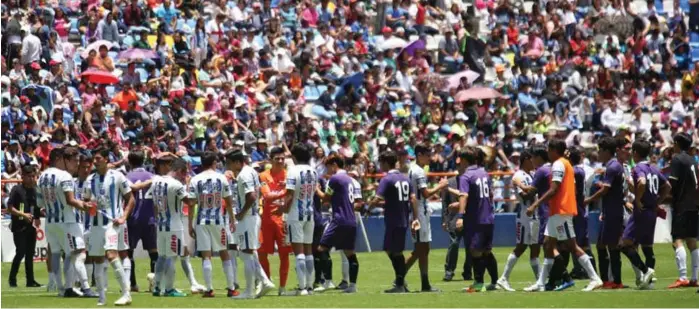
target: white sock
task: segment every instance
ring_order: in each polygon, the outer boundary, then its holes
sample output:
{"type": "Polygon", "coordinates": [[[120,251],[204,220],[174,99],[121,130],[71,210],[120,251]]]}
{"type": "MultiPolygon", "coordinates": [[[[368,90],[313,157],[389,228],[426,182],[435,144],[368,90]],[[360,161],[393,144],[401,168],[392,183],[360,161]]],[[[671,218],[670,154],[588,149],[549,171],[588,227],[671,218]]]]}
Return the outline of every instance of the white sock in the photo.
{"type": "Polygon", "coordinates": [[[61,253],[52,253],[51,257],[52,271],[54,280],[56,284],[56,286],[59,291],[63,291],[64,289],[62,280],[61,267],[61,253]]]}
{"type": "Polygon", "coordinates": [[[69,289],[73,287],[75,282],[74,275],[73,264],[74,266],[74,255],[70,254],[68,257],[63,260],[63,273],[65,281],[65,284],[64,289],[69,289]]]}
{"type": "Polygon", "coordinates": [[[165,291],[169,291],[174,289],[174,282],[176,270],[175,266],[176,258],[177,257],[168,257],[165,263],[165,291]]]}
{"type": "Polygon", "coordinates": [[[306,278],[306,282],[307,288],[311,288],[313,287],[314,277],[314,259],[313,255],[306,255],[305,258],[306,269],[305,270],[306,278]]]}
{"type": "Polygon", "coordinates": [[[230,258],[229,260],[223,261],[223,269],[226,276],[227,286],[228,290],[233,290],[235,289],[234,280],[234,274],[232,264],[230,258]]]}
{"type": "Polygon", "coordinates": [[[109,262],[104,262],[102,268],[103,277],[104,283],[103,281],[104,290],[107,290],[108,288],[109,283],[108,276],[108,272],[109,262]]]}
{"type": "Polygon", "coordinates": [[[538,278],[540,269],[539,264],[539,259],[537,258],[531,258],[530,261],[530,266],[534,274],[535,278],[538,278]]]}
{"type": "Polygon", "coordinates": [[[76,255],[74,263],[74,267],[77,277],[77,278],[81,285],[81,289],[87,289],[90,287],[89,285],[87,272],[85,264],[86,256],[86,252],[81,252],[76,255]]]}
{"type": "Polygon", "coordinates": [[[87,279],[88,277],[88,282],[91,281],[94,275],[94,263],[92,262],[85,264],[87,279]]]}
{"type": "Polygon", "coordinates": [[[266,284],[271,283],[271,282],[268,277],[261,265],[259,261],[259,256],[257,251],[254,251],[254,258],[256,269],[256,277],[261,283],[265,283],[266,284]]]}
{"type": "Polygon", "coordinates": [[[132,267],[131,260],[127,257],[122,260],[122,263],[125,275],[126,275],[126,281],[128,286],[130,287],[131,285],[130,278],[132,267]]]}
{"type": "Polygon", "coordinates": [[[299,286],[300,289],[304,289],[306,286],[306,263],[305,256],[303,253],[296,255],[296,268],[297,278],[299,286]]]}
{"type": "Polygon", "coordinates": [[[123,295],[130,295],[130,290],[129,281],[125,271],[119,258],[115,258],[114,260],[110,261],[110,263],[115,272],[115,276],[119,284],[123,295]]]}
{"type": "Polygon", "coordinates": [[[686,264],[687,255],[684,246],[680,246],[675,249],[675,259],[678,271],[679,271],[679,279],[686,280],[687,280],[687,262],[686,264]]]}
{"type": "Polygon", "coordinates": [[[610,259],[610,263],[608,265],[608,275],[610,282],[613,282],[615,279],[613,275],[613,273],[611,265],[611,257],[610,259]]]}
{"type": "Polygon", "coordinates": [[[246,283],[246,288],[245,293],[255,294],[255,287],[256,267],[254,259],[254,255],[249,253],[239,252],[244,262],[244,271],[246,283]]]}
{"type": "Polygon", "coordinates": [[[692,271],[692,275],[691,280],[696,281],[698,280],[699,264],[699,249],[696,249],[691,252],[692,271]]]}
{"type": "Polygon", "coordinates": [[[107,280],[106,276],[105,278],[106,273],[102,270],[106,269],[106,263],[102,262],[103,263],[95,263],[96,268],[97,270],[94,274],[96,287],[97,291],[101,297],[103,297],[105,293],[106,287],[105,283],[107,280]]]}
{"type": "Polygon", "coordinates": [[[237,279],[238,267],[237,263],[238,255],[239,255],[237,250],[228,250],[229,255],[232,266],[233,272],[233,283],[234,285],[238,283],[237,279]]]}
{"type": "Polygon", "coordinates": [[[204,278],[207,291],[209,291],[213,290],[212,275],[212,264],[210,259],[203,259],[202,262],[202,270],[204,278]]]}
{"type": "Polygon", "coordinates": [[[185,256],[180,259],[182,269],[190,284],[192,286],[198,285],[198,283],[194,275],[191,263],[190,258],[189,256],[185,256]]]}
{"type": "Polygon", "coordinates": [[[518,258],[514,253],[510,253],[508,256],[502,275],[502,279],[509,280],[510,275],[513,268],[517,262],[518,258]]]}
{"type": "Polygon", "coordinates": [[[587,254],[584,254],[577,258],[580,265],[581,265],[590,279],[595,281],[600,280],[599,276],[598,275],[595,271],[590,258],[587,254]]]}
{"type": "Polygon", "coordinates": [[[548,280],[548,276],[551,270],[554,263],[554,259],[550,258],[545,258],[544,261],[543,265],[544,267],[540,269],[540,274],[537,280],[537,284],[540,286],[544,286],[547,280],[548,280]]]}
{"type": "Polygon", "coordinates": [[[55,277],[53,271],[53,270],[49,272],[48,275],[49,276],[48,285],[55,284],[55,277]]]}
{"type": "Polygon", "coordinates": [[[161,289],[165,286],[162,284],[164,275],[166,270],[166,256],[162,255],[164,256],[159,256],[157,260],[156,259],[155,269],[154,288],[161,289]]]}
{"type": "Polygon", "coordinates": [[[346,282],[349,282],[349,262],[346,255],[345,255],[344,251],[340,251],[339,256],[340,254],[342,266],[342,280],[346,282]]]}

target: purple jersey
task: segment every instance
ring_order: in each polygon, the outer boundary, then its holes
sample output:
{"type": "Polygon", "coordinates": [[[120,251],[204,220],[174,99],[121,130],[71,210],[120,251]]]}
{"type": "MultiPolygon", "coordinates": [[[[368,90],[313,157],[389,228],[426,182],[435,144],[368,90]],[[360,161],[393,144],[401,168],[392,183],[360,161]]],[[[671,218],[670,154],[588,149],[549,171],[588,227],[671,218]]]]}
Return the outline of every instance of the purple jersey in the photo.
{"type": "MultiPolygon", "coordinates": [[[[148,188],[144,189],[134,193],[135,206],[129,218],[129,224],[156,225],[154,214],[152,199],[148,199],[144,198],[148,188]]],[[[131,183],[136,184],[150,180],[154,175],[142,168],[137,168],[128,173],[126,176],[131,183]]]]}
{"type": "Polygon", "coordinates": [[[667,179],[656,167],[649,165],[646,161],[638,163],[633,169],[632,176],[635,184],[640,179],[646,178],[646,184],[645,191],[641,199],[644,209],[653,210],[658,206],[658,202],[660,189],[667,181],[667,179]]]}
{"type": "MultiPolygon", "coordinates": [[[[314,217],[315,226],[322,226],[323,224],[322,209],[322,203],[321,199],[319,195],[314,195],[314,201],[313,205],[314,217]]],[[[318,186],[319,184],[321,190],[325,191],[327,182],[326,181],[323,177],[319,177],[318,180],[318,186]]]]}
{"type": "Polygon", "coordinates": [[[404,227],[408,228],[408,217],[411,212],[410,200],[410,196],[414,191],[407,176],[396,170],[391,170],[380,180],[376,195],[383,198],[385,202],[384,209],[384,219],[387,228],[404,227]]]}
{"type": "Polygon", "coordinates": [[[582,166],[578,165],[574,167],[574,171],[575,187],[576,194],[577,210],[578,216],[587,217],[586,208],[584,203],[585,195],[585,183],[586,175],[585,171],[582,166]]]}
{"type": "Polygon", "coordinates": [[[607,193],[602,198],[602,212],[606,218],[610,217],[619,218],[623,218],[625,200],[624,187],[624,167],[615,157],[606,163],[606,169],[601,181],[610,187],[607,193]]]}
{"type": "MultiPolygon", "coordinates": [[[[551,174],[551,163],[546,163],[538,168],[535,173],[533,177],[533,185],[537,191],[538,197],[542,197],[550,188],[551,174]]],[[[541,220],[546,220],[549,216],[549,207],[548,203],[541,203],[537,210],[537,214],[541,220]]]]}
{"type": "Polygon", "coordinates": [[[494,220],[494,216],[490,198],[490,178],[487,172],[482,168],[475,166],[470,166],[461,176],[459,192],[468,194],[465,217],[464,221],[468,223],[487,224],[493,224],[494,220]]]}
{"type": "Polygon", "coordinates": [[[356,226],[356,222],[355,218],[353,205],[354,201],[354,185],[353,180],[350,176],[343,172],[339,172],[334,175],[328,180],[326,192],[331,196],[331,204],[333,216],[333,222],[341,226],[356,226]]]}

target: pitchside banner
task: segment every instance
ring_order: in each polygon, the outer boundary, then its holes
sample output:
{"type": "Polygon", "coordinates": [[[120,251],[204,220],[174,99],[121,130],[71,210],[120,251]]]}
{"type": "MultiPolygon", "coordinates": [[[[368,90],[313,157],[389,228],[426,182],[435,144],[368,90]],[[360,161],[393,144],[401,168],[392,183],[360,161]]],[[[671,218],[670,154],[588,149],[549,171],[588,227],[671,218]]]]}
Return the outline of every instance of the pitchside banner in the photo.
{"type": "MultiPolygon", "coordinates": [[[[3,219],[1,223],[1,234],[0,232],[2,251],[2,262],[12,262],[15,255],[15,245],[13,239],[13,235],[9,227],[11,220],[7,219],[3,219]]],[[[41,217],[41,224],[40,228],[37,232],[37,241],[34,256],[35,261],[45,260],[48,253],[48,246],[45,233],[45,219],[41,217]]]]}

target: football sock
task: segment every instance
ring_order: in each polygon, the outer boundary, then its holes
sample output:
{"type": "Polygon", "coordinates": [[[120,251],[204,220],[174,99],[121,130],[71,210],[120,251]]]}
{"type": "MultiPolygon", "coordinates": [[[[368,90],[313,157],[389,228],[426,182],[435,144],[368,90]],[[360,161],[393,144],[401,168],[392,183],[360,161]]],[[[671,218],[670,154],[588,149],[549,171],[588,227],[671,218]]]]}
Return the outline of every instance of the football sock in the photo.
{"type": "Polygon", "coordinates": [[[127,280],[127,284],[130,288],[132,286],[132,282],[135,286],[136,282],[135,281],[131,282],[132,266],[132,261],[131,259],[127,257],[128,258],[123,259],[122,263],[124,271],[126,275],[127,280]]]}
{"type": "Polygon", "coordinates": [[[106,263],[102,262],[103,263],[95,263],[95,269],[98,271],[95,271],[94,275],[97,292],[98,292],[100,296],[103,296],[105,292],[106,288],[106,287],[105,283],[107,279],[105,275],[107,274],[102,270],[106,269],[106,263]]]}
{"type": "Polygon", "coordinates": [[[530,261],[530,266],[534,274],[535,278],[538,278],[540,269],[539,263],[539,259],[537,258],[531,258],[530,261]]]}
{"type": "Polygon", "coordinates": [[[304,289],[306,286],[306,267],[305,256],[303,253],[296,255],[296,270],[299,289],[304,289]]]}
{"type": "Polygon", "coordinates": [[[133,257],[134,251],[135,250],[128,250],[128,255],[129,261],[130,259],[132,263],[129,264],[129,269],[130,270],[126,271],[127,264],[126,266],[126,259],[122,260],[122,264],[125,269],[125,273],[128,275],[129,281],[128,279],[129,285],[130,286],[134,286],[138,284],[136,284],[135,267],[135,262],[133,257]],[[133,270],[135,271],[130,271],[133,270]]]}
{"type": "Polygon", "coordinates": [[[692,271],[691,276],[691,280],[696,281],[697,281],[698,277],[699,267],[699,249],[694,249],[691,253],[692,271]]]}
{"type": "Polygon", "coordinates": [[[651,268],[655,268],[655,261],[654,250],[652,246],[651,247],[647,247],[643,246],[642,249],[645,259],[645,263],[647,267],[651,268]]]}
{"type": "Polygon", "coordinates": [[[90,287],[88,279],[88,274],[85,266],[86,254],[85,252],[81,252],[77,254],[75,254],[71,257],[72,259],[74,255],[74,265],[76,274],[79,281],[82,289],[87,289],[90,287]]]}
{"type": "Polygon", "coordinates": [[[306,255],[305,258],[306,270],[305,268],[306,280],[306,287],[308,288],[312,288],[313,279],[314,271],[314,259],[313,255],[306,255]]]}
{"type": "Polygon", "coordinates": [[[109,282],[107,272],[108,272],[108,268],[110,264],[110,262],[104,262],[101,270],[103,274],[103,285],[105,290],[108,289],[109,282]]]}
{"type": "Polygon", "coordinates": [[[486,265],[487,262],[484,256],[479,256],[481,257],[472,257],[472,261],[474,266],[474,273],[473,275],[474,279],[474,283],[479,284],[483,284],[484,282],[484,277],[486,265]]]}
{"type": "Polygon", "coordinates": [[[588,276],[591,280],[600,280],[600,279],[596,272],[592,263],[590,255],[584,254],[577,259],[580,264],[585,271],[588,276]]]}
{"type": "Polygon", "coordinates": [[[593,254],[591,249],[589,248],[588,248],[583,251],[589,256],[590,263],[592,264],[593,269],[596,273],[596,265],[595,258],[593,254]]]}
{"type": "Polygon", "coordinates": [[[643,273],[645,273],[648,271],[648,267],[644,264],[640,256],[636,250],[632,248],[627,248],[624,252],[624,253],[627,257],[633,266],[639,270],[643,273]]]}
{"type": "Polygon", "coordinates": [[[544,258],[543,266],[541,269],[539,276],[537,280],[537,284],[540,286],[544,286],[546,281],[548,280],[548,277],[554,264],[554,259],[550,258],[544,258]]]}
{"type": "Polygon", "coordinates": [[[202,262],[202,271],[207,291],[212,291],[213,289],[212,274],[212,264],[210,259],[203,259],[202,262]]]}
{"type": "Polygon", "coordinates": [[[280,254],[279,256],[280,260],[279,277],[279,281],[280,287],[285,287],[288,279],[289,269],[290,263],[289,254],[280,254]]]}
{"type": "Polygon", "coordinates": [[[314,269],[316,269],[319,271],[315,271],[314,276],[314,285],[316,284],[320,284],[323,282],[323,278],[322,278],[325,270],[323,253],[314,251],[314,269]]]}
{"type": "MultiPolygon", "coordinates": [[[[342,265],[342,280],[344,281],[348,281],[349,279],[349,264],[348,259],[344,253],[345,252],[340,252],[341,261],[342,265]]],[[[326,279],[333,278],[331,277],[327,277],[326,275],[326,279]]]]}
{"type": "Polygon", "coordinates": [[[165,291],[169,291],[174,289],[174,281],[176,269],[175,268],[175,263],[176,257],[169,257],[166,259],[165,266],[165,279],[166,277],[165,284],[165,291]]]}
{"type": "Polygon", "coordinates": [[[505,280],[509,280],[510,275],[513,268],[516,264],[518,259],[516,255],[514,253],[510,253],[508,256],[503,272],[502,276],[505,280]]]}
{"type": "Polygon", "coordinates": [[[609,276],[609,264],[610,266],[608,252],[606,248],[602,249],[598,248],[597,251],[599,267],[600,275],[601,279],[605,282],[606,282],[610,281],[609,276]]]}
{"type": "MultiPolygon", "coordinates": [[[[359,270],[359,263],[356,254],[354,254],[346,258],[349,260],[349,282],[352,284],[356,284],[359,270]]],[[[344,252],[343,255],[344,257],[344,252]]]]}
{"type": "Polygon", "coordinates": [[[262,267],[259,261],[259,257],[257,251],[254,251],[253,253],[255,265],[255,272],[256,278],[259,282],[263,283],[267,283],[271,281],[270,280],[269,278],[262,268],[262,267]]]}
{"type": "Polygon", "coordinates": [[[228,250],[231,263],[231,265],[233,272],[233,278],[232,278],[234,285],[238,283],[237,278],[238,269],[237,260],[239,255],[239,251],[235,250],[228,250]]]}
{"type": "Polygon", "coordinates": [[[118,258],[113,259],[110,263],[115,273],[115,276],[120,286],[123,295],[130,295],[130,288],[128,278],[125,271],[120,259],[118,258]]]}
{"type": "Polygon", "coordinates": [[[268,254],[259,254],[259,261],[261,265],[262,268],[269,277],[271,277],[269,261],[268,256],[268,254]]]}
{"type": "Polygon", "coordinates": [[[491,279],[491,284],[496,284],[498,279],[499,278],[498,273],[497,261],[495,257],[491,252],[484,256],[484,260],[485,258],[487,272],[491,279]]]}
{"type": "Polygon", "coordinates": [[[72,288],[75,282],[74,277],[74,271],[72,265],[74,264],[70,261],[72,260],[72,255],[70,256],[66,255],[67,258],[64,258],[63,263],[63,275],[65,280],[65,284],[64,289],[67,289],[72,288]]]}
{"type": "Polygon", "coordinates": [[[184,273],[190,283],[190,285],[195,286],[193,285],[198,285],[198,283],[194,275],[191,263],[190,258],[189,256],[185,256],[180,259],[181,266],[184,273]]]}
{"type": "Polygon", "coordinates": [[[90,280],[94,281],[94,273],[93,275],[94,267],[94,263],[90,262],[92,263],[89,263],[85,264],[86,272],[86,274],[88,278],[88,280],[90,280]]]}
{"type": "Polygon", "coordinates": [[[404,286],[404,278],[406,271],[405,259],[402,253],[392,253],[390,257],[394,269],[396,286],[404,286]]]}
{"type": "Polygon", "coordinates": [[[465,276],[470,278],[472,275],[474,266],[473,262],[473,258],[468,250],[466,250],[465,260],[464,262],[463,271],[465,276]]]}
{"type": "Polygon", "coordinates": [[[253,254],[243,252],[239,252],[244,262],[244,271],[246,283],[246,288],[245,293],[250,293],[254,295],[255,291],[255,277],[256,267],[253,254]]]}
{"type": "MultiPolygon", "coordinates": [[[[156,260],[155,269],[154,288],[156,288],[161,289],[164,285],[160,284],[163,282],[163,278],[165,271],[166,258],[165,256],[161,256],[156,260]]],[[[184,272],[186,273],[186,269],[184,272]]]]}
{"type": "Polygon", "coordinates": [[[226,278],[227,285],[227,289],[232,290],[236,289],[235,288],[234,281],[234,273],[231,260],[230,259],[222,262],[223,266],[223,270],[225,274],[226,278]]]}
{"type": "MultiPolygon", "coordinates": [[[[155,265],[159,257],[158,254],[158,252],[149,252],[150,264],[150,272],[153,273],[155,272],[155,265]]],[[[132,266],[132,272],[135,272],[136,267],[135,266],[135,262],[132,266]]],[[[135,278],[131,281],[135,283],[135,278]]]]}
{"type": "Polygon", "coordinates": [[[680,246],[675,249],[675,259],[678,271],[679,271],[679,279],[687,280],[687,264],[686,262],[687,256],[684,246],[680,246]]]}
{"type": "Polygon", "coordinates": [[[52,253],[51,258],[52,271],[54,279],[56,283],[56,285],[59,290],[63,290],[64,289],[62,280],[61,267],[61,254],[59,253],[52,253]]]}
{"type": "Polygon", "coordinates": [[[565,260],[563,255],[559,253],[553,260],[553,265],[549,273],[548,283],[550,284],[554,284],[555,285],[558,281],[562,279],[562,275],[565,265],[565,260]]]}
{"type": "Polygon", "coordinates": [[[610,262],[613,279],[615,284],[620,284],[622,283],[621,272],[621,253],[619,249],[611,249],[609,250],[610,256],[610,262]]]}
{"type": "Polygon", "coordinates": [[[572,280],[570,274],[567,270],[570,261],[570,257],[571,253],[568,251],[563,251],[562,250],[561,255],[563,259],[562,263],[561,276],[560,274],[561,279],[565,282],[571,282],[572,280]]]}

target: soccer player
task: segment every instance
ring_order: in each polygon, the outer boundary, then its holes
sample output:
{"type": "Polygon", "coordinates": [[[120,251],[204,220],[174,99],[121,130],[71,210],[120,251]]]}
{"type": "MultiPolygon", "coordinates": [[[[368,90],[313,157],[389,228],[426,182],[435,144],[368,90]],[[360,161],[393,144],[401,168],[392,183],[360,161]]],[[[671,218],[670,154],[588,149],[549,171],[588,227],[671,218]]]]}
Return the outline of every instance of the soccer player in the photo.
{"type": "Polygon", "coordinates": [[[287,174],[284,162],[285,158],[283,149],[279,147],[275,147],[270,150],[270,157],[272,161],[272,165],[271,169],[265,171],[260,174],[260,179],[263,204],[262,220],[262,242],[258,251],[259,255],[259,261],[268,277],[271,277],[268,255],[274,254],[275,244],[278,249],[280,262],[279,271],[279,296],[284,295],[289,269],[289,255],[292,251],[289,245],[284,242],[284,228],[282,216],[277,209],[283,205],[286,192],[285,185],[287,174]]]}
{"type": "MultiPolygon", "coordinates": [[[[594,170],[588,167],[583,164],[584,153],[582,149],[576,146],[569,149],[569,158],[574,169],[576,193],[577,214],[573,219],[573,223],[576,236],[576,242],[590,258],[591,264],[595,267],[595,259],[590,248],[590,244],[588,234],[588,208],[584,201],[589,191],[590,182],[594,175],[594,170]]],[[[574,267],[571,273],[571,279],[588,279],[585,271],[581,265],[574,259],[574,267]]]]}
{"type": "Polygon", "coordinates": [[[256,251],[259,247],[259,233],[261,221],[259,215],[259,201],[260,181],[258,173],[251,167],[246,164],[247,159],[242,151],[232,151],[227,154],[226,163],[227,168],[232,171],[236,175],[237,205],[235,219],[238,223],[234,232],[234,237],[237,243],[237,248],[244,263],[246,283],[246,290],[242,293],[233,297],[239,299],[248,299],[257,298],[263,296],[276,287],[268,278],[261,266],[257,256],[256,251]],[[261,281],[262,286],[259,293],[255,293],[255,280],[261,281]]]}
{"type": "Polygon", "coordinates": [[[625,228],[622,239],[622,248],[624,253],[633,265],[642,272],[642,276],[636,280],[637,286],[644,288],[648,287],[654,274],[654,259],[649,259],[644,263],[641,259],[636,249],[638,245],[643,246],[644,252],[653,250],[654,236],[657,215],[656,210],[659,202],[668,197],[671,188],[667,179],[657,168],[648,164],[647,159],[652,149],[651,144],[644,140],[636,140],[633,144],[633,159],[637,163],[633,170],[632,174],[635,185],[635,206],[632,214],[625,228]]]}
{"type": "Polygon", "coordinates": [[[530,250],[530,264],[534,273],[534,278],[538,277],[538,259],[540,251],[540,246],[538,241],[539,235],[539,219],[536,213],[529,217],[526,213],[528,208],[534,201],[536,197],[533,190],[528,193],[524,190],[532,185],[533,180],[531,174],[534,170],[534,166],[531,159],[532,157],[531,152],[525,151],[520,154],[520,169],[514,173],[512,179],[513,185],[517,191],[518,206],[516,232],[517,244],[513,252],[509,255],[501,278],[497,280],[497,285],[501,288],[507,291],[515,291],[511,286],[509,282],[509,278],[513,268],[522,254],[529,248],[530,250]]]}
{"type": "MultiPolygon", "coordinates": [[[[328,251],[322,252],[319,251],[320,242],[326,227],[329,222],[324,222],[325,220],[322,213],[324,193],[327,188],[327,182],[323,176],[319,176],[318,181],[318,187],[314,199],[314,228],[312,248],[313,249],[315,276],[313,285],[314,287],[314,292],[322,292],[328,289],[336,288],[332,281],[332,261],[328,251]],[[321,257],[321,255],[327,255],[327,257],[321,257]]],[[[339,252],[340,256],[344,256],[344,252],[339,252]]],[[[342,282],[347,286],[348,282],[342,282]]]]}
{"type": "Polygon", "coordinates": [[[565,242],[566,248],[570,248],[586,271],[591,281],[582,291],[591,291],[602,286],[602,282],[594,271],[589,257],[576,243],[573,225],[573,218],[577,213],[577,208],[574,172],[572,165],[564,156],[566,145],[564,140],[555,139],[549,142],[548,149],[548,157],[555,162],[551,167],[551,181],[549,190],[540,196],[527,210],[527,215],[533,215],[539,206],[545,202],[549,202],[549,210],[550,214],[545,229],[544,251],[545,259],[536,283],[524,290],[529,292],[544,291],[546,280],[552,271],[562,273],[565,268],[565,262],[556,247],[559,241],[565,242]]]}
{"type": "Polygon", "coordinates": [[[431,159],[431,149],[424,145],[417,145],[415,149],[416,163],[409,166],[408,176],[411,182],[411,186],[416,190],[416,196],[419,210],[417,219],[420,223],[421,229],[413,235],[414,250],[406,262],[406,272],[410,269],[415,262],[419,260],[419,264],[421,280],[421,292],[438,292],[439,290],[433,289],[429,282],[428,271],[428,261],[430,246],[432,239],[430,223],[431,210],[427,204],[427,199],[439,192],[448,185],[448,181],[444,178],[437,186],[428,189],[426,176],[423,167],[429,164],[431,159]]]}
{"type": "MultiPolygon", "coordinates": [[[[130,285],[132,293],[140,291],[135,276],[136,271],[135,262],[133,255],[134,250],[140,241],[144,250],[148,252],[150,260],[150,274],[154,273],[155,264],[158,257],[156,235],[156,224],[154,216],[153,200],[144,198],[147,188],[134,194],[135,202],[135,206],[132,214],[127,222],[127,226],[129,231],[129,259],[124,259],[124,269],[130,269],[130,285]]],[[[128,162],[131,170],[126,176],[129,181],[134,184],[143,183],[152,179],[153,175],[142,167],[146,156],[142,151],[131,151],[128,156],[128,162]]],[[[149,285],[149,291],[152,291],[153,287],[149,285]]]]}
{"type": "Polygon", "coordinates": [[[398,157],[392,150],[379,154],[379,163],[381,171],[387,171],[379,183],[376,194],[370,204],[371,208],[383,205],[384,209],[385,233],[383,247],[391,261],[395,274],[394,287],[384,293],[404,293],[408,292],[405,285],[406,263],[404,255],[406,233],[408,228],[409,215],[411,211],[414,219],[411,224],[411,230],[417,232],[420,228],[418,217],[418,209],[414,191],[407,176],[396,169],[398,157]]]}
{"type": "MultiPolygon", "coordinates": [[[[344,164],[344,159],[338,156],[330,157],[326,162],[326,166],[329,175],[332,175],[328,181],[326,190],[322,200],[326,203],[330,203],[333,214],[333,219],[329,224],[322,237],[318,249],[319,253],[327,253],[331,247],[343,251],[349,262],[349,286],[343,291],[346,293],[357,293],[356,285],[359,268],[359,263],[355,252],[356,234],[357,225],[354,210],[355,187],[354,186],[355,181],[343,170],[344,164]]],[[[321,265],[325,265],[329,258],[329,254],[321,254],[321,265]]]]}
{"type": "Polygon", "coordinates": [[[615,157],[619,143],[616,139],[609,137],[605,137],[600,140],[599,144],[599,158],[605,165],[605,172],[603,177],[597,184],[601,186],[599,190],[584,201],[586,205],[599,199],[602,198],[602,206],[600,234],[597,243],[599,269],[602,280],[605,280],[604,288],[617,289],[624,288],[621,279],[621,253],[618,245],[620,242],[623,231],[624,210],[625,206],[624,184],[625,180],[624,173],[624,167],[615,157]],[[609,270],[611,265],[611,270],[614,281],[610,281],[609,270]]]}
{"type": "Polygon", "coordinates": [[[478,292],[485,291],[484,278],[486,268],[497,267],[491,253],[494,227],[493,223],[494,217],[491,201],[490,180],[488,173],[481,167],[477,165],[479,158],[478,148],[468,147],[459,154],[460,163],[467,167],[460,177],[459,217],[456,223],[457,230],[464,229],[464,241],[472,256],[474,265],[474,283],[464,290],[470,292],[478,292]]]}
{"type": "MultiPolygon", "coordinates": [[[[213,270],[211,259],[213,252],[219,252],[227,282],[227,297],[233,297],[239,294],[234,285],[235,276],[231,259],[226,247],[228,240],[222,205],[225,201],[225,211],[229,218],[233,218],[233,202],[228,181],[224,175],[216,171],[217,153],[207,151],[201,157],[202,172],[193,177],[190,181],[188,192],[188,197],[194,201],[190,204],[189,229],[190,236],[196,239],[196,247],[202,257],[202,268],[207,290],[201,295],[205,298],[214,297],[212,274],[213,270]],[[196,211],[196,230],[194,223],[194,214],[195,207],[199,207],[196,211]]],[[[236,227],[234,219],[229,221],[230,229],[234,231],[236,227]]]]}
{"type": "Polygon", "coordinates": [[[104,262],[105,255],[115,272],[116,279],[120,285],[122,295],[114,304],[121,306],[131,304],[130,288],[128,282],[128,275],[121,261],[128,258],[128,236],[126,221],[133,208],[134,201],[129,181],[124,175],[117,171],[108,168],[110,150],[104,146],[95,150],[93,158],[96,172],[88,177],[88,189],[86,193],[86,197],[96,203],[97,207],[90,215],[92,222],[88,247],[89,255],[95,257],[96,270],[95,279],[99,296],[98,305],[104,305],[106,301],[105,291],[106,275],[106,266],[104,262]]]}
{"type": "Polygon", "coordinates": [[[283,211],[285,213],[286,239],[287,243],[291,243],[292,249],[296,257],[296,269],[299,286],[296,295],[307,295],[313,292],[314,259],[312,253],[312,246],[314,226],[314,218],[313,201],[318,181],[317,171],[309,165],[311,153],[307,146],[302,144],[295,144],[291,151],[296,164],[287,174],[285,204],[283,211]]]}
{"type": "MultiPolygon", "coordinates": [[[[93,160],[91,155],[80,154],[79,157],[79,165],[77,175],[74,179],[75,188],[74,193],[77,200],[84,200],[87,198],[85,193],[88,188],[88,184],[87,179],[92,172],[93,164],[93,160]]],[[[84,231],[84,240],[85,244],[89,244],[89,233],[91,224],[91,220],[89,220],[89,213],[84,212],[80,212],[82,219],[84,231]]],[[[95,258],[89,255],[86,257],[85,264],[86,274],[89,282],[90,278],[94,282],[94,268],[95,264],[94,262],[95,258]]],[[[81,277],[77,273],[76,278],[81,277]]],[[[79,281],[78,284],[82,284],[79,281]]],[[[95,293],[96,296],[99,295],[95,293]]]]}
{"type": "Polygon", "coordinates": [[[679,272],[679,279],[668,288],[675,288],[691,286],[697,286],[697,273],[699,269],[699,251],[697,247],[698,227],[699,184],[697,180],[697,165],[692,156],[687,153],[691,149],[692,138],[685,133],[678,133],[673,138],[674,143],[673,149],[676,153],[670,164],[671,174],[669,178],[672,188],[672,234],[675,250],[675,258],[679,272]],[[684,244],[689,248],[693,268],[691,281],[687,280],[686,255],[684,244]]]}
{"type": "Polygon", "coordinates": [[[83,291],[90,297],[96,296],[89,288],[85,266],[85,243],[83,237],[83,227],[80,221],[81,217],[79,211],[87,211],[91,206],[75,197],[74,190],[73,174],[77,171],[78,153],[75,148],[54,148],[49,155],[50,167],[43,171],[38,180],[38,205],[46,210],[46,233],[51,252],[53,277],[64,297],[74,297],[81,296],[71,288],[74,281],[74,271],[78,273],[83,291]],[[64,264],[65,286],[61,283],[60,262],[62,250],[67,256],[64,264]]]}

